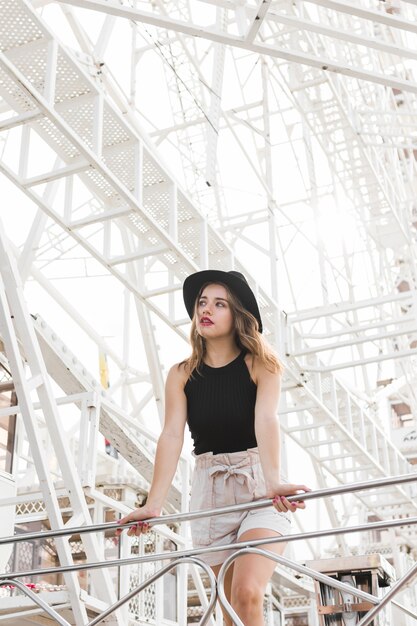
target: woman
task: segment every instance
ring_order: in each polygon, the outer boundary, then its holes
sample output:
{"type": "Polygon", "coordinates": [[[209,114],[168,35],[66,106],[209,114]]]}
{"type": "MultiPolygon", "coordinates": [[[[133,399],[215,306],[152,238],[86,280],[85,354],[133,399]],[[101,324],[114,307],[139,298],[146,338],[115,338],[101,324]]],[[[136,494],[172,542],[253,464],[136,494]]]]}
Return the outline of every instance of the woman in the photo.
{"type": "MultiPolygon", "coordinates": [[[[256,299],[244,276],[236,271],[203,270],[185,279],[183,290],[185,306],[192,321],[191,332],[192,354],[188,359],[171,367],[166,382],[166,408],[165,423],[157,447],[153,479],[146,504],[123,518],[120,523],[139,521],[138,526],[129,529],[128,535],[144,533],[148,527],[142,520],[160,515],[163,504],[174,475],[183,444],[184,430],[187,422],[193,438],[196,462],[191,497],[191,509],[217,508],[230,504],[246,503],[264,497],[274,497],[274,507],[195,520],[191,524],[194,547],[219,546],[231,543],[288,534],[290,530],[290,513],[305,507],[304,502],[289,503],[286,496],[309,490],[306,486],[282,483],[280,476],[280,439],[277,412],[280,389],[281,365],[262,337],[262,322],[256,299]]],[[[263,626],[263,599],[266,586],[275,568],[275,562],[258,555],[245,555],[237,559],[229,570],[225,582],[225,592],[243,623],[252,626],[263,626]]],[[[217,574],[229,552],[219,550],[202,557],[217,574]]],[[[269,544],[268,549],[280,554],[285,544],[269,544]]],[[[230,618],[226,617],[226,625],[231,626],[230,618]]]]}

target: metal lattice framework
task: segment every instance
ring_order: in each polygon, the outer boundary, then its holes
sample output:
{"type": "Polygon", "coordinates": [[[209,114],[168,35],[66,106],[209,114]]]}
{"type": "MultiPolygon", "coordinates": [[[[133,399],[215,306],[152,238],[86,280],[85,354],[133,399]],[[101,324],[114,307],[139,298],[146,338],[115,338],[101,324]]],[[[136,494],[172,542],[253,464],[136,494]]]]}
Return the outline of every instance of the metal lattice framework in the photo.
{"type": "MultiPolygon", "coordinates": [[[[289,448],[307,460],[320,487],[410,472],[416,448],[396,443],[415,430],[417,329],[416,307],[417,3],[413,0],[366,0],[252,1],[214,0],[171,2],[139,0],[0,0],[0,166],[4,196],[12,198],[1,212],[3,305],[17,311],[12,322],[4,320],[5,362],[27,406],[18,450],[20,493],[16,502],[21,520],[49,519],[56,528],[63,524],[60,507],[74,522],[90,520],[84,495],[101,515],[107,506],[123,513],[127,507],[96,488],[104,474],[117,486],[130,483],[125,501],[145,492],[150,479],[157,428],[149,429],[150,415],[163,416],[163,370],[184,353],[188,322],[181,299],[181,281],[191,272],[206,267],[243,270],[258,295],[267,336],[286,362],[280,417],[289,448]],[[76,418],[68,457],[59,453],[63,442],[56,428],[69,410],[76,418]],[[105,392],[94,373],[96,353],[106,354],[112,383],[105,392]],[[41,292],[52,305],[31,318],[22,300],[11,297],[17,287],[33,309],[41,292]],[[118,464],[99,451],[98,431],[120,452],[118,464]],[[40,478],[49,471],[38,451],[50,450],[48,499],[40,478]],[[59,507],[71,481],[73,500],[59,507]],[[63,283],[79,282],[79,294],[63,283]]],[[[327,505],[328,520],[336,526],[347,525],[354,515],[373,520],[416,514],[415,494],[409,486],[395,486],[377,494],[363,493],[327,505]]],[[[185,454],[168,498],[167,511],[176,511],[187,506],[189,462],[185,454]]],[[[75,578],[67,582],[79,624],[85,612],[75,578]]],[[[415,548],[412,528],[397,535],[395,542],[415,548]]],[[[197,575],[192,576],[202,604],[205,590],[197,575]]],[[[61,562],[69,564],[73,556],[61,545],[61,562]]],[[[93,541],[88,549],[97,559],[102,548],[93,541]]],[[[167,535],[181,544],[187,540],[166,528],[167,535]]],[[[129,576],[123,576],[120,587],[129,589],[129,576]]],[[[339,552],[351,549],[337,538],[339,552]]],[[[181,601],[179,621],[184,618],[185,604],[181,601]]],[[[286,576],[277,569],[276,585],[286,576]]],[[[110,578],[100,584],[110,593],[110,578]]]]}

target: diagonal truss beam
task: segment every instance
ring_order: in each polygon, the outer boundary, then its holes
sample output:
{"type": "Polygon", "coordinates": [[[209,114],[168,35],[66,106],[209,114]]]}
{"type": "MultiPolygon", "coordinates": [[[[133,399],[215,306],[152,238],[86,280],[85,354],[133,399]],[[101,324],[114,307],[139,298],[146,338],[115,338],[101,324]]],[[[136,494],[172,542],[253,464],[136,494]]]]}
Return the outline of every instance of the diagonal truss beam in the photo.
{"type": "Polygon", "coordinates": [[[270,7],[272,0],[260,0],[255,15],[252,19],[252,21],[247,33],[246,38],[247,42],[253,42],[260,29],[270,7]]]}
{"type": "MultiPolygon", "coordinates": [[[[66,137],[77,147],[80,152],[94,168],[106,178],[119,193],[122,198],[130,208],[125,211],[130,213],[133,210],[140,213],[146,220],[152,228],[156,230],[163,241],[171,250],[182,256],[182,253],[175,241],[169,236],[149,214],[146,214],[138,201],[119,181],[113,173],[84,142],[82,142],[70,126],[66,123],[64,119],[56,114],[53,107],[37,92],[26,78],[2,52],[0,52],[0,65],[3,69],[37,105],[44,115],[51,119],[56,126],[62,133],[66,137]]],[[[38,182],[47,182],[43,176],[41,181],[22,181],[23,185],[28,184],[29,186],[38,182]]],[[[190,271],[197,271],[197,266],[190,262],[190,271]]],[[[65,230],[72,229],[73,223],[65,224],[65,230]]],[[[58,171],[57,176],[60,177],[68,174],[68,172],[63,173],[58,171]]],[[[48,180],[52,180],[55,175],[51,174],[48,180]]]]}

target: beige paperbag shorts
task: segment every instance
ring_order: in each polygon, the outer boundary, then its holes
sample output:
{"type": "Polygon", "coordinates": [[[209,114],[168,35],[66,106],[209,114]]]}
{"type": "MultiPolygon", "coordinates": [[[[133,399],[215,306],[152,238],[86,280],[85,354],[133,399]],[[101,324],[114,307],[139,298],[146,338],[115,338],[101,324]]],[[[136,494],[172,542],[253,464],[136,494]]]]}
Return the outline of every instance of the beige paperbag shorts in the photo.
{"type": "MultiPolygon", "coordinates": [[[[229,505],[247,503],[266,497],[266,488],[257,448],[252,448],[241,452],[214,454],[210,452],[195,456],[196,460],[192,484],[190,507],[190,511],[223,507],[229,505]]],[[[272,506],[250,511],[240,511],[190,521],[193,546],[199,548],[225,545],[236,542],[242,534],[251,529],[270,529],[281,535],[286,535],[291,533],[291,513],[280,513],[272,506]]],[[[233,551],[218,551],[198,556],[211,566],[221,564],[233,551]]]]}

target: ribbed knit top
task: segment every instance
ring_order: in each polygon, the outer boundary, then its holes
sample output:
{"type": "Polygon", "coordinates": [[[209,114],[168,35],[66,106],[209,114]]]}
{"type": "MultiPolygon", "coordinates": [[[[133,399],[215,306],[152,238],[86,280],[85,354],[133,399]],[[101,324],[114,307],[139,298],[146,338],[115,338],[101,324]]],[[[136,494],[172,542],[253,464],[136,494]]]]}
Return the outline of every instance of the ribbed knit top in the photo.
{"type": "Polygon", "coordinates": [[[188,424],[194,443],[194,451],[196,455],[211,451],[215,454],[241,451],[257,446],[254,424],[255,407],[257,388],[250,376],[249,371],[244,359],[245,351],[242,351],[234,360],[225,366],[213,368],[203,363],[200,369],[200,374],[194,371],[193,376],[189,378],[184,388],[187,399],[188,418],[188,424]]]}

